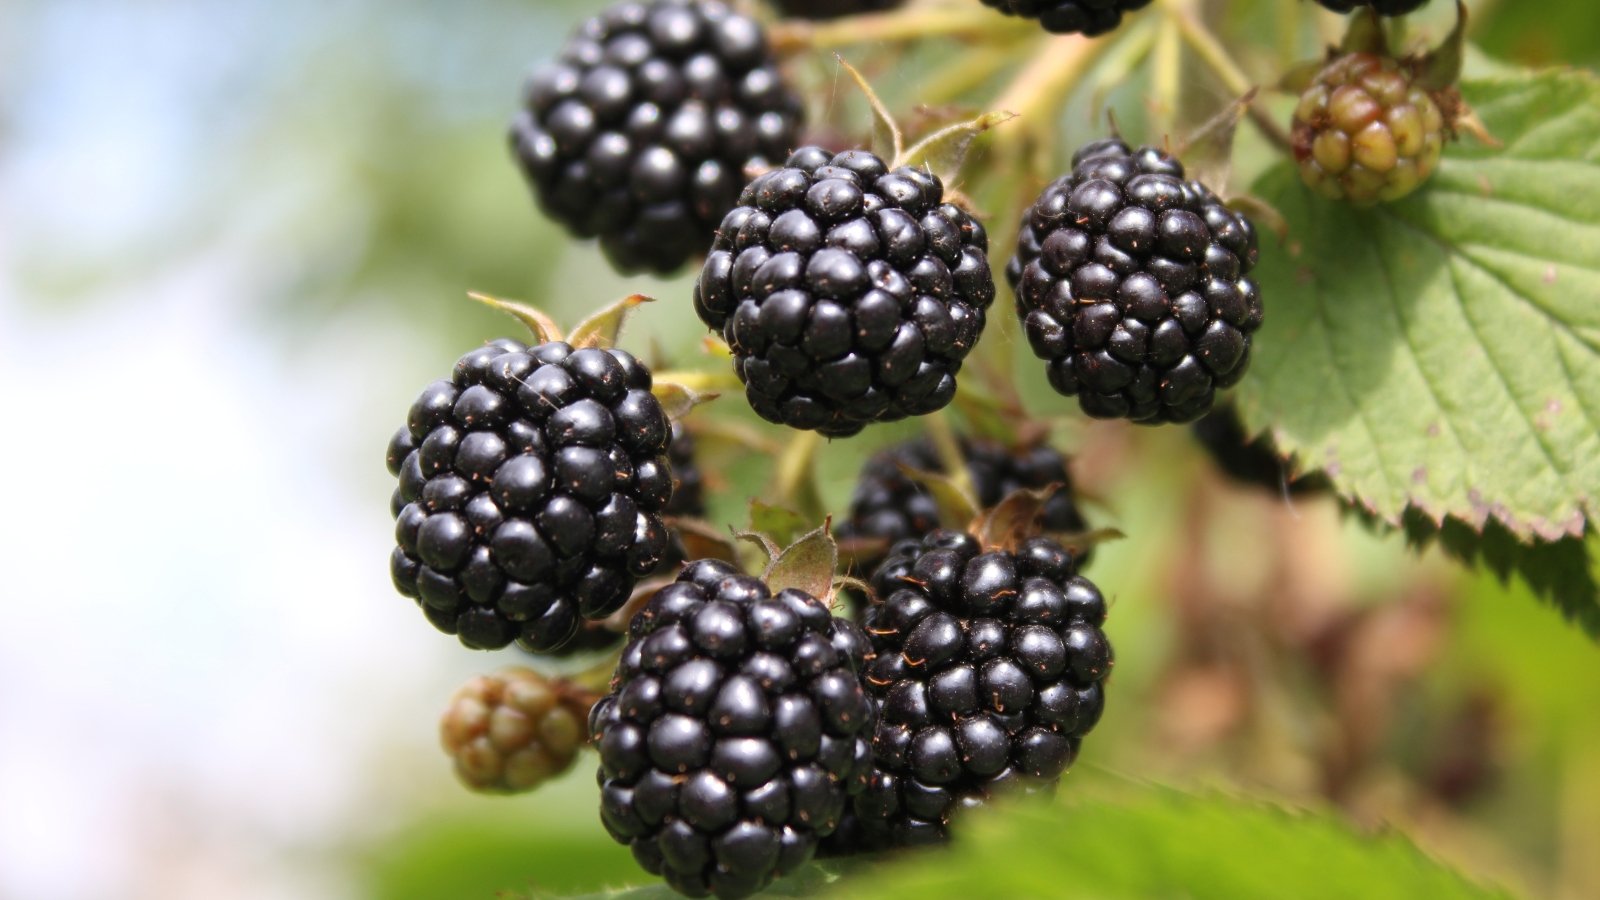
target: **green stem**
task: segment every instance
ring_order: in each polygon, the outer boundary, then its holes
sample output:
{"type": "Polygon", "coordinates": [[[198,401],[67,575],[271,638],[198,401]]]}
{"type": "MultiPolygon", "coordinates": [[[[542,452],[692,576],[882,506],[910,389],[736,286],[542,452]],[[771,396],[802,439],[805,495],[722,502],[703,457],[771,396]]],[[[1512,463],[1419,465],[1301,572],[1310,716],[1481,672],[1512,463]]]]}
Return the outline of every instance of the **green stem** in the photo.
{"type": "MultiPolygon", "coordinates": [[[[1182,0],[1166,0],[1163,8],[1176,24],[1184,41],[1196,55],[1222,82],[1227,90],[1235,96],[1242,96],[1257,87],[1219,40],[1182,0]]],[[[1269,114],[1252,103],[1247,110],[1250,119],[1270,141],[1286,152],[1292,147],[1288,134],[1269,114]]]]}
{"type": "Polygon", "coordinates": [[[1103,49],[1104,42],[1092,41],[1077,35],[1049,37],[993,105],[993,109],[1009,111],[1032,120],[1045,121],[1068,100],[1074,87],[1092,62],[1103,49]]]}
{"type": "Polygon", "coordinates": [[[1164,136],[1170,135],[1175,128],[1177,112],[1181,99],[1181,81],[1182,47],[1181,36],[1174,20],[1170,17],[1163,17],[1159,25],[1152,57],[1152,118],[1157,127],[1156,132],[1164,136]]]}
{"type": "Polygon", "coordinates": [[[688,370],[668,370],[655,373],[654,380],[658,382],[679,384],[694,391],[707,392],[740,391],[744,388],[736,375],[730,371],[707,372],[688,370]]]}
{"type": "Polygon", "coordinates": [[[774,489],[778,504],[795,510],[808,519],[820,519],[823,513],[815,481],[815,458],[821,443],[821,436],[813,431],[799,431],[794,434],[776,463],[774,489]]]}
{"type": "Polygon", "coordinates": [[[845,47],[871,43],[903,43],[934,37],[961,36],[992,38],[1036,32],[1037,24],[1029,20],[1003,16],[976,4],[931,9],[916,6],[889,12],[852,16],[829,22],[784,21],[769,28],[769,40],[774,51],[780,54],[845,47]]]}
{"type": "MultiPolygon", "coordinates": [[[[942,410],[924,418],[927,431],[933,443],[946,477],[972,502],[973,507],[977,508],[975,489],[960,446],[960,441],[951,424],[948,410],[942,410]]],[[[955,523],[963,526],[967,523],[955,523]]]]}

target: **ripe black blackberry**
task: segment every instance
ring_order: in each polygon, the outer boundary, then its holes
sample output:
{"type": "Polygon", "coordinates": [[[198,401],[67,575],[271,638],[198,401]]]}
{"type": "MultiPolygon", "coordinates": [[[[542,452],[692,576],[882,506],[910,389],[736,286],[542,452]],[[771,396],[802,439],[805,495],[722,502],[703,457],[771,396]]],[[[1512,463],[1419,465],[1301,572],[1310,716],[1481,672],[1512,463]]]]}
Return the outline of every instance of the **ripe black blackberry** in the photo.
{"type": "MultiPolygon", "coordinates": [[[[931,439],[919,439],[892,446],[870,458],[860,472],[848,515],[835,531],[840,541],[868,538],[883,541],[883,553],[856,557],[856,574],[868,578],[886,558],[888,550],[904,538],[919,539],[940,527],[939,510],[934,495],[904,472],[902,467],[934,473],[944,472],[943,461],[931,439]]],[[[1089,527],[1074,502],[1066,457],[1045,443],[1013,450],[993,441],[963,437],[959,442],[979,508],[989,509],[1018,489],[1042,489],[1058,483],[1061,487],[1045,504],[1040,521],[1040,529],[1061,534],[1085,533],[1089,527]]],[[[1087,563],[1088,546],[1070,548],[1079,567],[1087,563]]]]}
{"type": "Polygon", "coordinates": [[[1429,0],[1314,0],[1319,4],[1332,11],[1340,13],[1349,13],[1363,7],[1369,7],[1382,16],[1399,16],[1411,13],[1425,5],[1429,0]]]}
{"type": "Polygon", "coordinates": [[[793,149],[802,111],[800,100],[784,85],[760,24],[713,0],[653,0],[615,4],[579,27],[555,62],[538,70],[526,84],[523,109],[510,124],[510,143],[542,209],[581,238],[597,237],[612,264],[621,272],[671,272],[705,249],[722,217],[734,206],[749,167],[764,167],[793,149]]]}
{"type": "MultiPolygon", "coordinates": [[[[668,456],[674,479],[674,488],[671,500],[662,511],[662,516],[699,518],[705,515],[704,498],[701,473],[694,457],[694,438],[680,421],[672,424],[668,456]]],[[[560,647],[543,651],[532,651],[542,656],[569,656],[609,649],[622,642],[623,635],[602,621],[585,620],[571,639],[560,647]]],[[[664,556],[651,574],[656,577],[675,575],[687,558],[676,531],[669,524],[668,531],[671,538],[664,556]]]]}
{"type": "Polygon", "coordinates": [[[943,202],[943,183],[928,171],[905,166],[892,170],[871,152],[853,150],[835,155],[810,146],[794,153],[783,166],[753,180],[722,224],[695,288],[695,307],[703,321],[728,341],[750,405],[766,420],[835,437],[854,435],[868,424],[930,413],[948,404],[955,394],[957,372],[981,333],[995,291],[987,260],[987,234],[977,220],[954,204],[943,202]]]}
{"type": "Polygon", "coordinates": [[[1325,492],[1332,488],[1323,472],[1316,472],[1296,476],[1289,462],[1280,455],[1269,436],[1264,434],[1250,439],[1235,407],[1230,404],[1220,407],[1193,424],[1192,433],[1219,469],[1238,483],[1260,487],[1277,494],[1307,495],[1325,492]]]}
{"type": "Polygon", "coordinates": [[[865,627],[877,657],[867,666],[866,681],[880,712],[873,740],[875,767],[872,782],[853,804],[865,838],[873,845],[907,845],[940,841],[955,810],[981,804],[998,789],[1010,785],[1038,789],[1053,786],[1078,753],[1082,737],[1097,723],[1104,705],[1103,682],[1112,667],[1112,650],[1101,629],[1107,604],[1094,584],[1075,573],[1071,553],[1047,537],[1022,540],[1016,551],[984,550],[972,535],[940,529],[920,540],[903,541],[872,578],[881,601],[869,607],[865,627]]]}
{"type": "Polygon", "coordinates": [[[389,446],[388,466],[400,481],[394,502],[398,546],[391,556],[392,575],[399,592],[416,599],[432,624],[472,648],[497,649],[515,640],[535,652],[559,647],[571,638],[582,620],[602,618],[622,606],[637,580],[659,564],[670,540],[660,515],[672,495],[672,472],[666,455],[670,423],[651,391],[651,372],[624,350],[577,348],[559,340],[533,346],[502,338],[465,354],[456,362],[450,380],[434,382],[422,393],[389,446]]]}
{"type": "Polygon", "coordinates": [[[1140,9],[1148,5],[1152,0],[981,0],[984,4],[1007,15],[1038,20],[1045,30],[1059,34],[1080,33],[1089,36],[1101,35],[1115,29],[1120,23],[1124,13],[1140,9]]]}
{"type": "Polygon", "coordinates": [[[1074,155],[1072,173],[1052,183],[1024,215],[1016,253],[1005,271],[1016,295],[1017,310],[1035,354],[1046,361],[1051,386],[1066,396],[1076,395],[1084,412],[1096,418],[1128,418],[1144,424],[1193,421],[1211,409],[1216,390],[1234,385],[1246,373],[1252,337],[1263,319],[1258,285],[1247,275],[1259,258],[1254,228],[1246,217],[1229,209],[1201,182],[1184,179],[1183,164],[1155,147],[1132,150],[1118,138],[1089,143],[1074,155]]]}
{"type": "Polygon", "coordinates": [[[904,4],[904,0],[774,0],[773,4],[783,16],[790,18],[821,20],[892,9],[904,4]]]}
{"type": "Polygon", "coordinates": [[[800,590],[786,589],[774,595],[761,580],[740,574],[729,564],[704,560],[689,564],[675,583],[663,589],[635,616],[610,694],[595,705],[589,720],[601,761],[601,820],[616,840],[629,846],[642,866],[688,896],[744,897],[809,860],[819,840],[835,829],[851,795],[863,788],[871,767],[872,708],[858,674],[869,651],[867,640],[853,624],[833,618],[825,604],[800,590]]]}

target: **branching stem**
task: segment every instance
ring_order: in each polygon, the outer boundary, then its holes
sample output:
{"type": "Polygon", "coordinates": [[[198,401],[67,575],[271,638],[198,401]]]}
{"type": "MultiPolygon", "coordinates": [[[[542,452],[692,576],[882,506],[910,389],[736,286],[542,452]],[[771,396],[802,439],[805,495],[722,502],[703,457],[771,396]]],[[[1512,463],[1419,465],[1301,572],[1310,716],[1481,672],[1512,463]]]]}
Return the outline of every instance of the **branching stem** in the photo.
{"type": "MultiPolygon", "coordinates": [[[[1215,34],[1180,0],[1166,0],[1162,9],[1177,26],[1184,41],[1207,68],[1215,74],[1229,92],[1236,96],[1243,96],[1256,86],[1215,34]]],[[[1271,142],[1287,153],[1291,145],[1289,137],[1280,124],[1265,111],[1253,103],[1247,109],[1251,120],[1271,142]]]]}
{"type": "Polygon", "coordinates": [[[1029,20],[1003,16],[978,4],[933,8],[915,6],[888,12],[853,16],[834,21],[817,23],[796,20],[780,22],[769,29],[769,40],[775,52],[783,54],[845,47],[873,43],[900,43],[945,36],[1000,37],[1037,32],[1037,24],[1029,20]]]}

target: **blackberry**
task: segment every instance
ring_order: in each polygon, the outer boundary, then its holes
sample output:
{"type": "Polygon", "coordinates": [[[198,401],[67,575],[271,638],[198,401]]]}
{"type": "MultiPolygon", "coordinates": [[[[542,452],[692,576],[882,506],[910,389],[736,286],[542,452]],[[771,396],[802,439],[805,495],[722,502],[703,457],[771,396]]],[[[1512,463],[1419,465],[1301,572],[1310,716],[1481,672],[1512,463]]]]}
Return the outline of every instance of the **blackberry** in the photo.
{"type": "Polygon", "coordinates": [[[810,859],[820,839],[836,828],[850,796],[863,788],[870,770],[873,711],[858,674],[870,649],[865,637],[853,624],[833,618],[825,604],[794,588],[772,593],[761,580],[740,574],[727,563],[703,560],[692,563],[636,615],[609,695],[594,706],[590,721],[601,760],[602,822],[617,841],[628,845],[641,865],[683,894],[729,898],[751,894],[810,859]]]}
{"type": "Polygon", "coordinates": [[[831,19],[852,15],[889,10],[902,5],[905,0],[774,0],[773,4],[782,15],[789,18],[820,20],[831,19]]]}
{"type": "Polygon", "coordinates": [[[1152,0],[981,0],[984,4],[1007,15],[1038,20],[1045,30],[1059,34],[1081,33],[1087,36],[1097,36],[1115,29],[1120,23],[1124,13],[1140,9],[1148,5],[1152,0]]]}
{"type": "Polygon", "coordinates": [[[880,709],[873,741],[875,768],[871,784],[854,802],[855,813],[869,844],[898,846],[940,841],[955,810],[981,804],[1003,786],[1050,789],[1077,755],[1083,737],[1097,723],[1104,705],[1103,683],[1113,664],[1112,650],[1101,628],[1107,608],[1099,589],[1075,572],[1071,553],[1044,536],[1023,540],[1016,551],[984,550],[970,534],[939,529],[920,540],[902,541],[872,579],[882,601],[868,609],[865,627],[877,657],[867,666],[866,682],[880,709]]]}
{"type": "Polygon", "coordinates": [[[1371,8],[1381,16],[1399,16],[1411,13],[1427,4],[1428,0],[1314,0],[1319,4],[1332,11],[1339,13],[1349,13],[1364,7],[1371,8]]]}
{"type": "Polygon", "coordinates": [[[877,155],[854,149],[836,155],[808,146],[746,187],[737,207],[723,221],[695,288],[695,307],[703,321],[728,341],[750,405],[766,420],[835,437],[854,435],[867,424],[929,413],[946,406],[955,394],[957,372],[981,333],[995,291],[987,259],[987,235],[978,220],[944,198],[939,177],[911,166],[891,170],[877,155]]]}
{"type": "MultiPolygon", "coordinates": [[[[671,500],[662,511],[663,516],[702,517],[705,512],[703,490],[700,471],[694,459],[694,439],[681,422],[672,422],[668,457],[674,478],[674,488],[671,500]]],[[[623,636],[601,621],[584,620],[571,640],[552,651],[543,651],[540,656],[568,656],[608,649],[620,643],[623,636]]],[[[672,538],[662,559],[651,574],[660,577],[674,574],[685,563],[686,555],[675,531],[669,526],[668,531],[672,538]]]]}
{"type": "Polygon", "coordinates": [[[1017,252],[1005,271],[1016,295],[1017,310],[1035,354],[1046,361],[1050,384],[1063,395],[1076,395],[1085,414],[1098,418],[1128,418],[1144,424],[1193,421],[1211,408],[1216,390],[1234,385],[1246,371],[1252,339],[1263,317],[1257,284],[1247,276],[1259,258],[1255,230],[1247,218],[1229,209],[1201,182],[1185,179],[1182,164],[1155,147],[1132,150],[1118,138],[1089,143],[1074,155],[1072,173],[1051,183],[1027,212],[1020,227],[1017,252]]]}
{"type": "Polygon", "coordinates": [[[1436,98],[1418,83],[1406,65],[1374,53],[1358,52],[1335,57],[1318,75],[1300,99],[1293,116],[1291,147],[1303,181],[1323,197],[1363,206],[1400,199],[1416,190],[1430,177],[1440,161],[1449,123],[1436,98]]]}
{"type": "Polygon", "coordinates": [[[1192,433],[1221,471],[1238,483],[1260,487],[1275,493],[1306,495],[1327,492],[1332,486],[1320,471],[1296,476],[1288,462],[1280,455],[1269,436],[1261,435],[1251,440],[1234,406],[1224,405],[1193,424],[1192,433]]]}
{"type": "Polygon", "coordinates": [[[534,651],[555,649],[571,638],[582,620],[602,618],[622,606],[638,579],[655,568],[667,550],[669,537],[660,515],[672,495],[672,472],[666,455],[670,424],[651,391],[651,372],[624,350],[577,348],[559,340],[533,346],[502,338],[467,353],[456,362],[450,380],[436,381],[424,390],[389,445],[388,466],[400,481],[393,505],[398,546],[390,557],[393,580],[400,593],[416,599],[430,622],[472,648],[497,649],[515,640],[534,651]]]}
{"type": "Polygon", "coordinates": [[[591,699],[575,692],[566,683],[550,681],[530,669],[513,668],[494,675],[474,677],[454,694],[440,724],[441,742],[462,782],[472,789],[489,793],[519,793],[529,791],[568,769],[587,738],[586,721],[591,699]]]}
{"type": "Polygon", "coordinates": [[[618,271],[668,273],[702,251],[746,182],[746,168],[763,168],[795,147],[802,105],[783,82],[761,26],[714,0],[653,0],[615,4],[579,27],[555,62],[538,70],[526,84],[523,107],[510,126],[510,143],[542,209],[579,237],[599,239],[603,250],[618,271]]]}
{"type": "MultiPolygon", "coordinates": [[[[883,561],[889,548],[905,538],[919,539],[940,527],[938,506],[931,492],[903,472],[901,467],[937,473],[944,471],[943,461],[931,440],[921,439],[898,444],[872,456],[861,470],[848,513],[835,532],[840,540],[868,538],[883,541],[883,553],[857,557],[856,570],[864,577],[869,577],[883,561]]],[[[1042,444],[1013,450],[993,441],[962,437],[960,445],[979,507],[989,509],[1018,489],[1041,489],[1057,483],[1064,486],[1046,502],[1039,525],[1043,530],[1065,534],[1087,532],[1088,526],[1074,502],[1066,458],[1052,447],[1042,444]]],[[[1080,567],[1087,562],[1088,548],[1072,548],[1075,560],[1080,567]]]]}

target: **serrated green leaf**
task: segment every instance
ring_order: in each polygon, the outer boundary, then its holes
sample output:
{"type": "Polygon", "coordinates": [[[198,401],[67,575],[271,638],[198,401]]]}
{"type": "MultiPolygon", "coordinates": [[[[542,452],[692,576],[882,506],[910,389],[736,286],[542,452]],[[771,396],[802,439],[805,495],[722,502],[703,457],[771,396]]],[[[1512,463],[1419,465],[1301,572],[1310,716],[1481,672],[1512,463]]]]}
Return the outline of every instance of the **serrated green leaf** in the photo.
{"type": "Polygon", "coordinates": [[[1466,142],[1452,146],[1431,184],[1402,202],[1359,211],[1315,197],[1286,163],[1264,176],[1254,192],[1278,208],[1290,228],[1286,247],[1264,246],[1259,278],[1268,310],[1252,372],[1240,386],[1241,410],[1251,431],[1270,429],[1281,448],[1328,472],[1339,492],[1393,525],[1412,507],[1435,523],[1451,515],[1480,529],[1492,517],[1520,539],[1556,540],[1585,533],[1600,482],[1600,212],[1600,81],[1587,73],[1555,72],[1465,83],[1462,91],[1503,147],[1466,142]]]}
{"type": "Polygon", "coordinates": [[[834,581],[837,576],[838,552],[836,543],[826,525],[806,534],[785,548],[774,558],[764,574],[763,579],[774,593],[791,588],[800,590],[827,603],[831,596],[834,581]]]}
{"type": "Polygon", "coordinates": [[[1431,858],[1397,833],[1366,837],[1330,815],[1297,811],[1217,793],[1191,794],[1164,787],[1130,783],[1080,790],[1081,776],[1071,775],[1063,786],[1064,801],[1053,804],[1012,802],[956,821],[957,840],[951,848],[911,855],[845,880],[826,896],[883,900],[924,900],[935,897],[1044,897],[1141,898],[1182,896],[1196,900],[1254,898],[1361,898],[1365,900],[1505,897],[1509,895],[1474,883],[1431,858]]]}
{"type": "MultiPolygon", "coordinates": [[[[1409,509],[1402,523],[1408,542],[1420,549],[1437,545],[1450,557],[1466,565],[1482,567],[1493,573],[1503,584],[1515,576],[1522,579],[1538,598],[1555,606],[1569,620],[1591,636],[1600,640],[1600,536],[1591,530],[1584,538],[1566,537],[1556,541],[1521,541],[1492,519],[1481,532],[1455,518],[1448,518],[1440,525],[1409,509]]],[[[1375,527],[1385,527],[1368,517],[1363,517],[1375,527]]]]}

